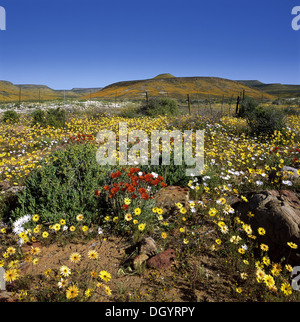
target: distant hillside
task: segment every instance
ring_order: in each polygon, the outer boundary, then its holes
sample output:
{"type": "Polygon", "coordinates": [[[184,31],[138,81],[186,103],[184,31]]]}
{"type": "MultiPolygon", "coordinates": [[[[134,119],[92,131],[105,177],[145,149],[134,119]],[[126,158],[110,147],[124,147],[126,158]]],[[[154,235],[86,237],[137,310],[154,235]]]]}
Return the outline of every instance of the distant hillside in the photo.
{"type": "Polygon", "coordinates": [[[21,101],[32,101],[62,99],[66,96],[66,99],[72,99],[79,98],[84,95],[88,95],[95,92],[100,90],[102,88],[78,88],[70,90],[54,90],[49,87],[44,85],[24,84],[14,84],[10,82],[6,81],[0,81],[0,102],[10,102],[19,101],[19,97],[21,97],[21,101]]]}
{"type": "Polygon", "coordinates": [[[263,83],[258,81],[249,80],[247,81],[237,81],[240,83],[262,91],[269,94],[279,97],[286,98],[296,97],[300,97],[300,85],[292,85],[276,83],[268,84],[263,83]]]}
{"type": "MultiPolygon", "coordinates": [[[[201,99],[209,97],[209,94],[213,98],[222,98],[224,94],[225,98],[235,97],[245,90],[246,95],[255,98],[261,98],[262,96],[266,99],[274,99],[275,97],[259,90],[245,85],[238,82],[226,79],[214,77],[178,77],[168,74],[162,74],[150,79],[118,82],[107,86],[90,96],[93,98],[114,99],[144,99],[147,91],[149,97],[157,97],[166,96],[178,99],[186,99],[188,93],[192,99],[197,99],[198,96],[201,99]]],[[[81,98],[87,99],[88,95],[81,98]]]]}

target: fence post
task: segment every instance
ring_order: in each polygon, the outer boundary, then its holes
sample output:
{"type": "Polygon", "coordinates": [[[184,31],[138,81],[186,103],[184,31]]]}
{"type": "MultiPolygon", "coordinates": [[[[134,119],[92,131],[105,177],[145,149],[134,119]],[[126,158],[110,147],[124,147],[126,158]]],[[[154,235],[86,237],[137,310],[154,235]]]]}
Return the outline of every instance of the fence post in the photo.
{"type": "Polygon", "coordinates": [[[187,95],[187,101],[188,105],[189,115],[191,115],[190,102],[190,97],[188,93],[187,95]]]}
{"type": "Polygon", "coordinates": [[[240,96],[237,97],[236,110],[236,115],[238,115],[239,107],[240,100],[240,96]]]}

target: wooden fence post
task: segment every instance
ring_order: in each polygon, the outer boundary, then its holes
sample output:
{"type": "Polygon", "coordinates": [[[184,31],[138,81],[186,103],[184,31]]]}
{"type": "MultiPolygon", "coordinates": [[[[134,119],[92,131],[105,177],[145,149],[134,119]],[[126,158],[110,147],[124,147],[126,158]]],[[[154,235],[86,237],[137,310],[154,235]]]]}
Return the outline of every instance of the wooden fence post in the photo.
{"type": "Polygon", "coordinates": [[[188,105],[189,115],[191,115],[190,101],[190,96],[191,95],[187,94],[187,101],[188,105]]]}

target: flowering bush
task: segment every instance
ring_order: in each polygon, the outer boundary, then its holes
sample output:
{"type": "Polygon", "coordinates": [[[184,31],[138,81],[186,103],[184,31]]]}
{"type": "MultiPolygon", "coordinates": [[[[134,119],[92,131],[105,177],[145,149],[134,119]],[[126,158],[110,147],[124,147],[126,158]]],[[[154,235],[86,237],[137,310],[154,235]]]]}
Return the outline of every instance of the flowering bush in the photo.
{"type": "MultiPolygon", "coordinates": [[[[156,215],[152,211],[155,204],[154,195],[158,190],[166,186],[163,177],[155,173],[147,173],[143,172],[138,168],[131,167],[129,170],[123,168],[110,174],[110,184],[105,185],[103,189],[105,192],[107,202],[112,211],[112,216],[107,215],[104,219],[105,223],[110,225],[112,223],[113,228],[122,233],[133,233],[135,239],[139,239],[139,237],[153,230],[159,222],[156,215]]],[[[99,195],[99,190],[96,190],[94,194],[99,195]]]]}

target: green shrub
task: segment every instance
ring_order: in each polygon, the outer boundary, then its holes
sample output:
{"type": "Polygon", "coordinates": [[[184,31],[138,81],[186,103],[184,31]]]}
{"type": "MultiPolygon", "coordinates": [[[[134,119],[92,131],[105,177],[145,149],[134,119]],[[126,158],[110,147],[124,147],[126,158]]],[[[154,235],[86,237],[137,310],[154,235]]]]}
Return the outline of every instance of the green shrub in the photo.
{"type": "Polygon", "coordinates": [[[253,111],[247,114],[246,119],[247,117],[247,122],[250,128],[251,133],[261,135],[273,134],[276,129],[278,131],[283,129],[285,125],[285,118],[283,113],[279,110],[269,107],[256,107],[253,111]]]}
{"type": "Polygon", "coordinates": [[[69,145],[66,150],[58,150],[51,155],[47,160],[43,161],[40,168],[31,173],[25,181],[26,189],[17,195],[17,204],[15,209],[11,211],[11,220],[13,221],[26,214],[38,214],[43,222],[52,223],[56,223],[63,213],[66,215],[68,225],[74,223],[78,214],[83,214],[88,222],[98,222],[99,218],[102,214],[99,208],[99,198],[95,198],[95,191],[100,185],[102,187],[106,168],[100,166],[96,161],[96,147],[90,144],[84,144],[80,145],[69,145]]]}
{"type": "Polygon", "coordinates": [[[257,108],[258,104],[253,98],[247,97],[242,101],[242,102],[239,109],[238,114],[239,117],[246,117],[246,118],[252,114],[256,108],[257,108]]]}
{"type": "Polygon", "coordinates": [[[9,111],[5,111],[3,115],[2,121],[7,123],[14,124],[18,122],[20,117],[19,118],[19,114],[15,111],[11,110],[7,110],[9,111]]]}
{"type": "Polygon", "coordinates": [[[32,119],[32,121],[33,125],[40,124],[40,125],[45,127],[49,126],[57,128],[62,127],[65,125],[66,119],[66,110],[61,110],[59,107],[55,109],[50,109],[46,111],[46,112],[40,109],[35,110],[32,114],[33,121],[32,119]]]}
{"type": "Polygon", "coordinates": [[[282,130],[285,125],[285,120],[284,113],[280,110],[273,107],[266,107],[258,106],[257,102],[251,98],[247,97],[241,105],[238,115],[240,117],[246,118],[248,126],[249,126],[251,134],[260,135],[264,135],[273,134],[275,130],[282,130]]]}
{"type": "Polygon", "coordinates": [[[150,99],[148,103],[144,103],[146,104],[141,107],[141,112],[147,116],[156,117],[159,115],[179,115],[179,109],[177,104],[175,101],[168,98],[152,98],[154,99],[150,99]]]}

